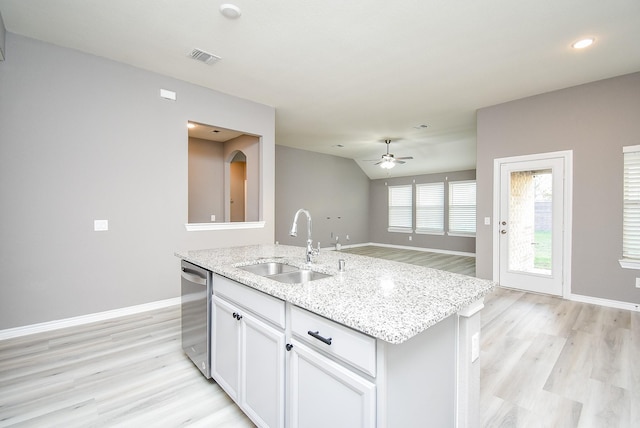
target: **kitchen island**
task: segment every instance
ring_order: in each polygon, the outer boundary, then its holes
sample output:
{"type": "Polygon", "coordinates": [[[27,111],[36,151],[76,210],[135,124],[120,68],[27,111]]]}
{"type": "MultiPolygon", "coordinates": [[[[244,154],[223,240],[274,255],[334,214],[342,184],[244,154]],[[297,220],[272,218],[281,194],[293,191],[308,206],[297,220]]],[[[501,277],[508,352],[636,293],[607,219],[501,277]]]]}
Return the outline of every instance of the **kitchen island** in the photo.
{"type": "MultiPolygon", "coordinates": [[[[323,366],[321,371],[342,370],[348,381],[338,381],[361,398],[355,417],[349,424],[380,427],[403,426],[478,427],[479,349],[479,315],[484,297],[495,285],[490,281],[412,265],[326,250],[315,257],[313,265],[305,265],[305,248],[277,245],[257,245],[229,248],[178,252],[176,256],[214,272],[214,297],[220,301],[213,308],[222,314],[230,306],[235,322],[241,309],[269,328],[275,327],[277,347],[283,345],[282,357],[274,356],[274,364],[282,368],[283,399],[275,405],[282,407],[282,415],[267,425],[303,426],[301,421],[316,420],[318,427],[328,422],[347,425],[348,418],[333,419],[328,414],[346,414],[347,409],[328,409],[316,413],[304,400],[310,396],[325,401],[342,395],[338,392],[322,396],[322,380],[308,368],[323,366]],[[331,275],[325,278],[299,284],[286,284],[243,270],[242,266],[276,262],[331,275]],[[260,309],[274,304],[274,316],[261,314],[260,309]],[[332,333],[330,337],[322,336],[321,328],[332,333]],[[339,271],[339,260],[344,260],[344,271],[339,271]],[[311,387],[303,378],[311,375],[311,387]],[[255,307],[248,307],[245,301],[252,301],[255,307]],[[304,420],[306,412],[313,417],[304,420]],[[303,323],[315,326],[308,329],[303,323]],[[344,338],[342,345],[337,338],[344,338]]],[[[216,379],[244,410],[242,397],[250,396],[240,388],[226,386],[214,375],[216,379]]],[[[228,320],[214,313],[214,331],[228,320]]],[[[223,349],[214,349],[213,358],[226,359],[223,349]]],[[[221,345],[221,332],[215,333],[211,346],[221,345]]],[[[248,414],[260,426],[263,420],[248,414]]],[[[348,401],[346,394],[335,405],[348,401]]],[[[244,382],[246,376],[244,372],[237,377],[244,382]]],[[[246,365],[247,354],[239,360],[246,365]]],[[[252,318],[244,318],[249,326],[252,318]]]]}

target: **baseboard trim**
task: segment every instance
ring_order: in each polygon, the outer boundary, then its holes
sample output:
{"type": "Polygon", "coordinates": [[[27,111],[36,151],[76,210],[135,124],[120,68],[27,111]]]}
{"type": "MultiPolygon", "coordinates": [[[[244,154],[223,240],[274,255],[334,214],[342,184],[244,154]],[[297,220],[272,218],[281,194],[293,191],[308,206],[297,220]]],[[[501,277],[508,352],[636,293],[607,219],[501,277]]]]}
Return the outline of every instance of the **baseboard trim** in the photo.
{"type": "Polygon", "coordinates": [[[608,307],[633,311],[640,312],[640,304],[620,301],[606,299],[588,296],[574,294],[570,294],[567,298],[569,300],[575,301],[583,303],[592,304],[608,307]]]}
{"type": "Polygon", "coordinates": [[[126,316],[168,307],[180,304],[180,297],[168,299],[132,306],[101,312],[63,319],[7,329],[0,331],[0,341],[13,338],[75,326],[126,316]]]}
{"type": "Polygon", "coordinates": [[[475,253],[437,249],[420,247],[406,246],[390,244],[376,243],[372,243],[365,244],[359,244],[356,246],[364,246],[368,245],[375,246],[390,248],[411,250],[427,252],[431,252],[452,255],[472,257],[476,257],[475,253]]]}

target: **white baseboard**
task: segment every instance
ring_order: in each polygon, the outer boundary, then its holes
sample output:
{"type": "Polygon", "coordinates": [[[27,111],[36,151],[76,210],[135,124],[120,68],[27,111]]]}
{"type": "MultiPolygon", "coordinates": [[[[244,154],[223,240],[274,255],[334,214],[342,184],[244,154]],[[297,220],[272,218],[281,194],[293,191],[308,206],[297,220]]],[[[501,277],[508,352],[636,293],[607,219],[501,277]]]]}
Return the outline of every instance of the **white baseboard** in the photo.
{"type": "Polygon", "coordinates": [[[620,301],[606,299],[574,294],[570,294],[567,298],[569,300],[585,303],[598,305],[608,307],[633,311],[640,312],[640,304],[620,301]]]}
{"type": "Polygon", "coordinates": [[[137,305],[96,313],[63,319],[2,330],[0,330],[0,340],[3,340],[44,332],[101,321],[163,308],[180,304],[180,297],[174,298],[137,305]]]}

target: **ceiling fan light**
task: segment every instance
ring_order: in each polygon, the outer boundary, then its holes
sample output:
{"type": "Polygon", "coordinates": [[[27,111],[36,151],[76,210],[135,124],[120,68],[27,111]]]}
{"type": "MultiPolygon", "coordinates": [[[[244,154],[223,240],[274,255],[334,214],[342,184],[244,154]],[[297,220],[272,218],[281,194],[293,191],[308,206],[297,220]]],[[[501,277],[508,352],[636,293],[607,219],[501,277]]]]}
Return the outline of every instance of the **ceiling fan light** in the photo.
{"type": "Polygon", "coordinates": [[[390,169],[394,167],[396,163],[390,160],[384,160],[381,164],[380,162],[380,167],[384,169],[390,169]]]}

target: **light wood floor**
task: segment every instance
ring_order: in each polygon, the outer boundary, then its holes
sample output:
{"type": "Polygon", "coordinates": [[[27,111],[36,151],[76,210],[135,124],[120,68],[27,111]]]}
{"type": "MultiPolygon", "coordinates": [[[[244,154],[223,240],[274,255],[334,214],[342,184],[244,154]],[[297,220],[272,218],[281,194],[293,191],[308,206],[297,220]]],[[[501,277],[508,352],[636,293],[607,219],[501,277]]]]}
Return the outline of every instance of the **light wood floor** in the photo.
{"type": "MultiPolygon", "coordinates": [[[[108,321],[0,341],[0,426],[59,427],[128,426],[137,427],[252,427],[251,423],[215,383],[206,380],[181,351],[179,306],[108,321]]],[[[503,427],[640,427],[640,313],[607,308],[499,288],[484,300],[486,307],[482,313],[481,390],[481,425],[486,428],[503,427]]],[[[405,261],[425,265],[436,256],[419,256],[408,250],[405,261]]],[[[391,250],[387,256],[402,261],[402,250],[391,250]]],[[[450,269],[457,270],[455,260],[451,260],[450,269]]]]}

